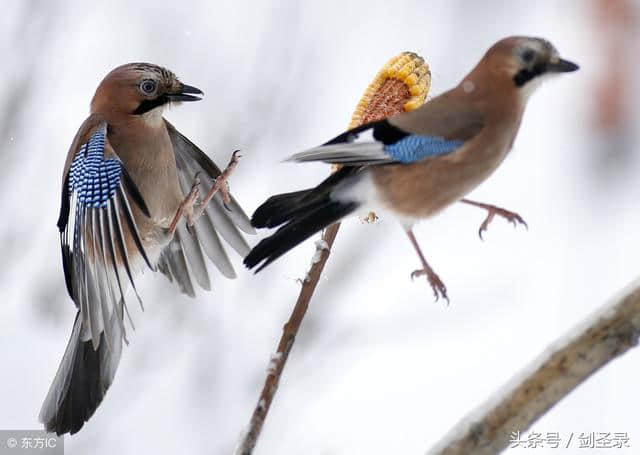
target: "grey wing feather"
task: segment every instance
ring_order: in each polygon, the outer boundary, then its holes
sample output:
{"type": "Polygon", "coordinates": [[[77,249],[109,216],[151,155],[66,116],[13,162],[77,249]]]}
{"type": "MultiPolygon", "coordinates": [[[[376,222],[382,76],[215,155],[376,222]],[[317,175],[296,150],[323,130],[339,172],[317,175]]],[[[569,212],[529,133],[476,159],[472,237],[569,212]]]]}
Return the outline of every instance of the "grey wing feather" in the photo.
{"type": "MultiPolygon", "coordinates": [[[[187,247],[186,255],[192,267],[198,271],[196,277],[198,282],[205,289],[210,289],[210,284],[203,258],[203,250],[219,270],[227,277],[234,278],[235,274],[230,260],[221,242],[217,231],[221,232],[227,241],[233,245],[240,245],[239,251],[243,251],[246,242],[240,233],[235,227],[228,217],[223,214],[218,215],[212,207],[216,202],[216,197],[210,201],[205,215],[199,218],[191,230],[187,231],[182,224],[178,225],[177,237],[171,240],[170,244],[166,249],[166,254],[175,254],[184,255],[183,250],[187,247]],[[213,224],[212,219],[222,218],[223,223],[213,224]]],[[[189,172],[179,172],[179,183],[184,194],[187,194],[190,190],[193,180],[189,180],[189,172]]],[[[180,156],[176,156],[176,160],[184,170],[192,171],[180,156]]],[[[171,268],[165,266],[162,272],[171,279],[171,268]]],[[[181,289],[191,291],[191,286],[185,282],[180,284],[181,289]]],[[[205,181],[201,183],[203,193],[209,190],[208,182],[205,181]]],[[[182,262],[178,259],[170,262],[175,268],[182,262]]],[[[184,277],[186,270],[178,275],[184,277]]],[[[193,176],[198,171],[193,171],[193,176]]],[[[167,261],[162,262],[166,266],[167,261]]]]}
{"type": "Polygon", "coordinates": [[[180,240],[180,232],[176,231],[174,235],[174,239],[161,253],[158,264],[158,268],[171,282],[175,279],[181,291],[191,297],[195,297],[195,289],[193,283],[187,264],[186,258],[180,240]]]}
{"type": "Polygon", "coordinates": [[[335,164],[354,166],[378,164],[390,163],[395,160],[385,152],[382,143],[376,142],[353,142],[351,143],[345,143],[326,145],[313,148],[293,155],[285,160],[287,161],[298,162],[311,162],[318,161],[335,164]]]}
{"type": "Polygon", "coordinates": [[[179,240],[185,255],[190,265],[193,274],[197,282],[204,290],[211,290],[211,283],[208,275],[203,253],[196,235],[192,235],[188,232],[185,224],[183,223],[178,225],[177,229],[179,233],[179,240]]]}
{"type": "MultiPolygon", "coordinates": [[[[162,253],[158,266],[161,272],[171,280],[176,278],[182,291],[190,295],[194,294],[194,279],[202,288],[209,289],[211,285],[204,261],[204,254],[209,257],[219,271],[226,277],[235,278],[236,274],[221,240],[224,239],[239,255],[244,256],[249,252],[250,248],[241,231],[252,234],[256,233],[247,216],[233,197],[228,205],[229,209],[225,208],[219,192],[208,204],[202,217],[198,219],[192,229],[188,230],[180,225],[174,238],[162,253]]],[[[196,146],[165,120],[167,128],[175,153],[180,187],[185,195],[190,191],[196,175],[200,177],[200,194],[206,194],[213,185],[213,180],[221,173],[219,168],[196,146]]]]}
{"type": "Polygon", "coordinates": [[[85,340],[92,339],[94,349],[98,348],[101,334],[104,330],[106,320],[110,319],[120,300],[124,301],[126,286],[131,285],[141,306],[142,302],[135,285],[134,276],[134,264],[131,259],[133,254],[143,255],[140,249],[129,251],[126,240],[127,235],[135,239],[135,243],[141,245],[141,240],[123,187],[117,189],[112,199],[107,202],[106,206],[100,208],[76,205],[74,218],[66,227],[70,232],[65,237],[73,236],[71,254],[73,299],[81,313],[82,325],[81,339],[85,340]],[[123,269],[128,279],[126,284],[122,282],[121,273],[123,269]],[[104,248],[107,243],[111,248],[104,248]]]}
{"type": "MultiPolygon", "coordinates": [[[[179,132],[175,127],[165,120],[165,121],[176,156],[182,157],[182,162],[188,164],[191,168],[201,172],[212,180],[219,176],[221,171],[210,158],[188,139],[179,132]]],[[[233,224],[247,234],[255,234],[255,230],[252,226],[249,218],[244,212],[236,200],[232,197],[226,214],[233,222],[233,224]]],[[[185,172],[190,173],[186,169],[178,167],[179,172],[185,172]]],[[[191,181],[195,175],[189,175],[191,181]]]]}
{"type": "Polygon", "coordinates": [[[125,291],[129,284],[135,291],[134,268],[146,263],[150,266],[133,214],[129,197],[146,213],[146,206],[133,182],[125,176],[126,172],[106,138],[106,123],[93,120],[85,122],[86,130],[76,136],[88,141],[80,145],[74,140],[75,153],[70,152],[63,182],[63,201],[59,222],[63,261],[69,292],[78,310],[71,337],[59,368],[42,407],[40,418],[47,430],[60,434],[77,432],[90,417],[100,403],[112,381],[120,358],[122,342],[126,340],[123,317],[126,310],[125,291]],[[127,246],[126,238],[133,240],[134,250],[127,246]]]}
{"type": "MultiPolygon", "coordinates": [[[[224,248],[218,237],[218,233],[242,256],[248,253],[249,247],[243,236],[238,230],[229,215],[229,211],[223,207],[220,197],[217,193],[205,208],[205,216],[200,217],[196,222],[196,233],[210,258],[219,269],[233,268],[224,248]],[[210,249],[206,247],[209,240],[213,241],[210,249]]],[[[189,162],[178,156],[176,160],[184,171],[179,173],[179,181],[181,188],[185,194],[189,192],[195,176],[198,170],[191,166],[189,162]]],[[[209,180],[201,178],[201,193],[206,194],[213,185],[209,180]]]]}
{"type": "Polygon", "coordinates": [[[212,261],[219,271],[227,278],[235,278],[236,274],[223,246],[210,217],[201,217],[196,223],[193,228],[198,239],[207,255],[212,261]]]}

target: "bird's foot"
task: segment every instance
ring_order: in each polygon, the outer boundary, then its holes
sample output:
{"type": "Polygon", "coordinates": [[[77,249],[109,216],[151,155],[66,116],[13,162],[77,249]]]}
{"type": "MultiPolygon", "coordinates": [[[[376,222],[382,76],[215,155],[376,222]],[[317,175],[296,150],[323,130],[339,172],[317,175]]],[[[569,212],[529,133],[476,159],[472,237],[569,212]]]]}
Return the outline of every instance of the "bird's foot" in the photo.
{"type": "Polygon", "coordinates": [[[200,184],[199,173],[197,173],[190,191],[179,206],[173,219],[168,228],[168,234],[173,237],[178,223],[183,216],[187,218],[187,226],[193,226],[195,220],[193,214],[193,209],[200,192],[200,184]]]}
{"type": "Polygon", "coordinates": [[[447,290],[445,285],[438,275],[429,267],[424,267],[426,268],[416,270],[411,273],[411,279],[413,280],[418,277],[425,275],[427,276],[427,279],[433,291],[435,296],[435,300],[438,301],[440,297],[444,298],[447,302],[448,305],[449,299],[447,294],[447,290]]]}
{"type": "Polygon", "coordinates": [[[487,211],[487,216],[481,225],[478,232],[480,237],[483,241],[483,232],[486,232],[489,225],[492,221],[496,215],[505,219],[509,222],[515,227],[519,224],[524,225],[528,230],[528,226],[522,217],[518,214],[496,206],[486,205],[488,206],[484,207],[487,211]]]}
{"type": "Polygon", "coordinates": [[[221,173],[213,182],[213,185],[203,200],[198,211],[197,217],[201,216],[204,212],[208,203],[215,195],[219,191],[223,200],[223,204],[227,210],[231,210],[228,206],[231,200],[229,192],[229,188],[228,179],[233,172],[239,161],[242,155],[239,155],[239,149],[233,152],[230,162],[221,173]]]}

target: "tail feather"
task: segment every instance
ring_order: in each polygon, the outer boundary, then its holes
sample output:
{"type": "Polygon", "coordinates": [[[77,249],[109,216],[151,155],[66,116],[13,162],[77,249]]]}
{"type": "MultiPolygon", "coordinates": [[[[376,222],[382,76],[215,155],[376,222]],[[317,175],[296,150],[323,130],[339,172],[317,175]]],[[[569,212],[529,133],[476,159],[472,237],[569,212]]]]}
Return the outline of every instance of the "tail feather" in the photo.
{"type": "Polygon", "coordinates": [[[280,225],[290,220],[305,209],[307,205],[302,201],[309,195],[312,190],[303,190],[295,192],[276,195],[271,197],[260,206],[254,213],[251,220],[252,226],[260,228],[272,228],[280,225]]]}
{"type": "Polygon", "coordinates": [[[339,183],[357,174],[362,169],[357,167],[343,167],[329,176],[322,182],[314,188],[272,196],[259,207],[254,213],[251,220],[251,224],[255,227],[262,228],[273,228],[292,220],[297,217],[314,209],[328,198],[329,194],[335,187],[339,183]]]}
{"type": "Polygon", "coordinates": [[[91,340],[85,341],[81,340],[82,326],[82,319],[79,312],[76,316],[72,333],[59,368],[43,404],[39,417],[47,432],[54,432],[60,435],[67,433],[73,434],[78,432],[93,414],[103,399],[113,380],[120,359],[122,347],[122,333],[117,318],[117,312],[114,311],[109,322],[111,338],[107,341],[105,337],[105,332],[100,333],[100,340],[98,348],[94,350],[91,340]]]}
{"type": "Polygon", "coordinates": [[[311,207],[306,206],[303,213],[293,219],[279,229],[272,235],[258,243],[244,259],[244,264],[249,268],[253,268],[262,262],[255,272],[257,273],[272,262],[325,227],[356,210],[359,204],[354,202],[345,203],[330,200],[328,196],[311,207]]]}
{"type": "Polygon", "coordinates": [[[335,172],[314,188],[272,196],[257,209],[253,215],[251,222],[254,227],[274,227],[282,225],[275,233],[257,244],[244,259],[244,264],[251,269],[262,263],[257,269],[256,273],[294,247],[332,223],[337,221],[359,208],[360,203],[353,201],[340,201],[331,197],[332,191],[338,186],[358,174],[362,168],[354,167],[343,167],[335,172]]]}

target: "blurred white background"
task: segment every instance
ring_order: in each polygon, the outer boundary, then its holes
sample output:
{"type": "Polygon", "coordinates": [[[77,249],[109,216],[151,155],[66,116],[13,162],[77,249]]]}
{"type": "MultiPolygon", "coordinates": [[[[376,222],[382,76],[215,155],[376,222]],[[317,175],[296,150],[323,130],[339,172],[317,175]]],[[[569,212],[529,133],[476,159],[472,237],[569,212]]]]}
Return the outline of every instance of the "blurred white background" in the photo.
{"type": "MultiPolygon", "coordinates": [[[[471,196],[519,212],[529,224],[529,231],[495,219],[482,243],[476,232],[486,213],[460,204],[415,229],[429,260],[448,286],[452,304],[434,303],[427,281],[408,278],[419,262],[400,227],[388,221],[366,226],[354,218],[343,225],[289,362],[255,453],[260,454],[420,454],[437,442],[458,420],[485,400],[555,340],[640,274],[639,83],[637,1],[351,1],[294,2],[220,1],[58,2],[7,0],[0,16],[0,157],[0,208],[5,217],[0,227],[0,363],[0,429],[38,429],[37,414],[67,342],[76,308],[65,292],[56,225],[61,173],[67,150],[100,80],[116,65],[144,60],[171,68],[184,82],[204,89],[205,100],[168,111],[166,117],[222,166],[235,148],[245,155],[232,179],[233,193],[250,213],[270,194],[313,186],[328,174],[327,166],[280,164],[283,157],[327,140],[344,129],[363,90],[384,62],[401,51],[412,50],[426,58],[433,74],[432,97],[456,84],[494,41],[512,34],[538,35],[553,41],[563,56],[580,64],[582,70],[544,85],[531,100],[512,153],[499,171],[471,196]]],[[[180,294],[163,277],[147,274],[140,285],[147,312],[133,311],[136,325],[113,385],[100,408],[80,433],[66,440],[67,454],[231,453],[248,422],[259,393],[269,359],[294,302],[314,249],[310,240],[256,276],[244,270],[236,255],[237,280],[225,280],[212,267],[214,290],[193,300],[180,294]]],[[[542,433],[627,432],[632,448],[599,453],[631,454],[640,451],[638,375],[640,352],[636,349],[598,373],[532,427],[542,433]]],[[[507,454],[586,453],[575,445],[573,449],[511,449],[507,454]]]]}

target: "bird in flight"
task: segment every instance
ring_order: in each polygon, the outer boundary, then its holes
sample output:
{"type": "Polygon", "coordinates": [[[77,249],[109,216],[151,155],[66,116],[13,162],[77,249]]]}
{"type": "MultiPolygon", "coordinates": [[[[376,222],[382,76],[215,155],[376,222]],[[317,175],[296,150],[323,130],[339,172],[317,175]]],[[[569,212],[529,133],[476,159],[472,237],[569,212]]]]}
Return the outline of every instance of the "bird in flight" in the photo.
{"type": "Polygon", "coordinates": [[[207,291],[212,287],[205,260],[206,255],[224,276],[234,279],[235,273],[221,238],[243,257],[250,250],[242,233],[255,234],[248,218],[228,190],[227,179],[235,167],[239,156],[234,152],[228,167],[222,171],[196,146],[163,117],[163,109],[172,104],[201,100],[202,90],[182,83],[171,71],[156,65],[145,63],[133,63],[118,67],[109,73],[99,85],[91,102],[89,116],[80,127],[69,150],[63,172],[61,207],[58,223],[61,241],[63,266],[68,293],[76,306],[77,312],[70,339],[39,416],[47,431],[73,434],[80,430],[99,405],[112,382],[121,356],[122,342],[126,342],[125,315],[133,326],[124,297],[130,287],[142,305],[134,283],[146,267],[162,273],[188,295],[195,296],[195,283],[207,291]]]}

